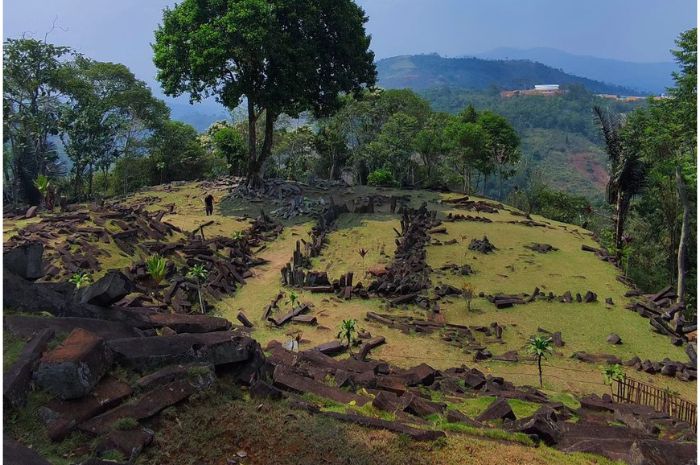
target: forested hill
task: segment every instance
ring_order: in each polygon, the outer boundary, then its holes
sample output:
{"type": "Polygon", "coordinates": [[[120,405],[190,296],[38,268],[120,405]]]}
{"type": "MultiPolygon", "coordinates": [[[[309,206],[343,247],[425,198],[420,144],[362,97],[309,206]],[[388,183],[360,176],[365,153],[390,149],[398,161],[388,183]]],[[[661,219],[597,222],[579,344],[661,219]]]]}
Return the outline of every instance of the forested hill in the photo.
{"type": "Polygon", "coordinates": [[[608,178],[607,157],[603,149],[603,141],[599,129],[594,121],[592,109],[595,105],[607,108],[615,113],[627,113],[647,103],[643,101],[629,103],[599,98],[579,85],[566,86],[567,93],[557,97],[534,96],[522,96],[511,98],[501,98],[497,92],[441,87],[419,90],[418,93],[430,103],[433,110],[457,114],[470,104],[478,110],[491,110],[505,117],[517,131],[521,139],[520,149],[523,160],[514,177],[508,181],[513,187],[527,182],[527,169],[536,170],[548,184],[556,189],[575,195],[582,195],[595,202],[602,201],[606,183],[608,178]]]}
{"type": "Polygon", "coordinates": [[[416,90],[445,86],[469,89],[485,89],[489,88],[510,89],[524,89],[531,88],[536,84],[580,84],[593,93],[606,93],[622,95],[634,95],[639,93],[628,88],[568,74],[561,70],[528,60],[486,60],[475,58],[445,58],[435,54],[426,55],[405,55],[379,60],[376,64],[380,86],[387,88],[409,88],[416,90]]]}

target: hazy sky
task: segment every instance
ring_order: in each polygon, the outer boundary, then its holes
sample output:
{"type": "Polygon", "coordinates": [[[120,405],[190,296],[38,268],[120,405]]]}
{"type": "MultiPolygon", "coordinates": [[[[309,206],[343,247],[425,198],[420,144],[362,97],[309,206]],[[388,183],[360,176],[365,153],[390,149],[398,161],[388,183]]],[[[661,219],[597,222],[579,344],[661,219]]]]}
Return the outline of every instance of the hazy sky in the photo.
{"type": "MultiPolygon", "coordinates": [[[[449,56],[483,52],[499,47],[553,47],[573,53],[635,61],[671,61],[669,50],[679,32],[696,25],[696,0],[359,0],[370,18],[367,28],[373,37],[372,46],[378,59],[401,54],[437,52],[449,56]]],[[[141,79],[152,81],[155,74],[150,46],[163,7],[175,3],[170,0],[4,0],[4,37],[17,37],[25,33],[41,39],[49,31],[55,17],[57,26],[49,36],[49,41],[71,46],[94,59],[126,63],[141,79]]]]}

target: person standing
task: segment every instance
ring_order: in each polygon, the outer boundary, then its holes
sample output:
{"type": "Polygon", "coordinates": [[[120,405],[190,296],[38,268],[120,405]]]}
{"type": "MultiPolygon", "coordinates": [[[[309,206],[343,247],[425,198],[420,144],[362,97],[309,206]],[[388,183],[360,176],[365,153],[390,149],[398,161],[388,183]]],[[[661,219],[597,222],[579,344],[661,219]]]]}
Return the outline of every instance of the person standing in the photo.
{"type": "Polygon", "coordinates": [[[213,214],[213,205],[214,199],[212,195],[208,193],[204,199],[205,203],[205,212],[206,216],[209,216],[213,214]]]}

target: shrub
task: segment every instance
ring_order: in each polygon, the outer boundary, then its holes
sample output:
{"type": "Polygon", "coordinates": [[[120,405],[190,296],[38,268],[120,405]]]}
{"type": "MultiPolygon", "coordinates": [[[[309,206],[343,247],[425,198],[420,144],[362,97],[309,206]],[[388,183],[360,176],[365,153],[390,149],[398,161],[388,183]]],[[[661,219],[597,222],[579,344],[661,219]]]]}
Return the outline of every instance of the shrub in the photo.
{"type": "Polygon", "coordinates": [[[379,169],[372,172],[368,175],[367,180],[368,185],[375,186],[391,186],[395,184],[394,178],[392,173],[387,169],[379,169]]]}
{"type": "Polygon", "coordinates": [[[69,278],[69,282],[75,285],[77,289],[84,287],[90,284],[92,280],[89,274],[85,272],[76,272],[69,278]]]}
{"type": "Polygon", "coordinates": [[[158,284],[165,278],[167,262],[164,258],[159,255],[150,256],[146,261],[147,270],[152,279],[158,284]]]}

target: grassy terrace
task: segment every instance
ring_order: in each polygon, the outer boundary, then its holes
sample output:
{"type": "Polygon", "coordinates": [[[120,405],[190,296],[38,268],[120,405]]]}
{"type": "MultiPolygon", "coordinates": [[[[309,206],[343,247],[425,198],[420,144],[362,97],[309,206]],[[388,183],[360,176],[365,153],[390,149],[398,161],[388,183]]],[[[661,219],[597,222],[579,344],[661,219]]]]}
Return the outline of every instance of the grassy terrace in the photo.
{"type": "MultiPolygon", "coordinates": [[[[312,294],[297,289],[300,301],[310,303],[320,325],[313,327],[292,323],[277,329],[260,320],[265,307],[281,290],[280,270],[290,259],[297,240],[307,239],[315,220],[304,216],[285,222],[285,231],[258,254],[269,262],[252,269],[254,274],[235,294],[217,303],[216,313],[235,322],[237,312],[243,310],[255,325],[253,335],[263,346],[272,339],[283,341],[301,331],[302,350],[333,339],[342,319],[357,318],[360,327],[385,337],[388,343],[374,350],[370,357],[408,368],[424,362],[438,369],[466,364],[520,385],[537,385],[537,369],[532,361],[524,360],[524,342],[540,328],[561,332],[566,345],[549,358],[544,367],[544,390],[552,399],[577,408],[576,395],[610,392],[602,382],[601,367],[571,360],[572,352],[612,353],[626,360],[637,354],[640,358],[686,360],[683,349],[672,346],[668,338],[653,333],[647,320],[626,309],[625,287],[615,279],[619,270],[581,249],[581,244],[595,245],[587,231],[540,218],[548,227],[529,227],[508,222],[522,220],[506,209],[496,214],[486,214],[494,223],[467,222],[443,223],[449,234],[435,234],[432,239],[459,241],[453,245],[428,245],[427,256],[433,286],[445,283],[460,287],[467,282],[485,294],[531,292],[537,285],[543,292],[597,292],[599,302],[590,304],[535,303],[499,310],[485,299],[475,298],[469,312],[463,299],[454,297],[441,301],[441,308],[449,323],[486,326],[495,321],[505,328],[501,342],[475,332],[475,336],[495,354],[518,349],[522,362],[473,362],[472,355],[442,340],[437,332],[430,335],[407,333],[363,320],[368,311],[425,318],[425,312],[415,305],[390,310],[382,298],[342,300],[330,294],[312,294]],[[486,235],[499,250],[485,256],[466,250],[470,240],[486,235]],[[445,263],[469,264],[475,272],[465,278],[438,270],[445,263]],[[534,242],[551,244],[560,250],[542,255],[523,247],[534,242]],[[622,336],[623,344],[615,347],[604,340],[612,331],[622,336]],[[616,304],[609,308],[603,302],[610,296],[616,304]]],[[[223,463],[241,449],[250,453],[245,464],[286,463],[348,463],[342,457],[353,457],[352,464],[398,463],[492,464],[497,441],[500,464],[612,464],[603,458],[580,454],[564,454],[546,447],[533,447],[529,439],[498,429],[480,429],[451,424],[441,415],[415,427],[438,428],[448,433],[447,439],[418,444],[389,432],[367,429],[290,409],[286,403],[248,401],[246,394],[221,383],[217,389],[158,418],[156,444],[139,457],[137,464],[193,463],[223,463]],[[202,443],[216,443],[218,447],[201,450],[202,443]],[[274,451],[289,450],[281,460],[274,451]]],[[[386,204],[375,214],[340,216],[320,256],[311,260],[314,271],[327,271],[331,280],[353,270],[356,281],[371,282],[365,271],[390,264],[395,248],[394,228],[399,229],[399,215],[389,215],[386,204]],[[358,252],[362,247],[368,252],[363,259],[358,252]]],[[[271,211],[276,205],[232,199],[222,202],[225,190],[210,189],[216,199],[215,215],[205,218],[201,199],[206,191],[194,182],[166,190],[160,187],[126,198],[128,204],[146,203],[151,212],[175,203],[178,212],[163,219],[189,232],[211,219],[215,223],[204,230],[208,237],[219,234],[229,236],[248,227],[261,208],[271,211]]],[[[10,432],[32,444],[58,464],[72,463],[70,454],[87,438],[75,434],[59,446],[50,443],[38,418],[27,408],[6,422],[10,432]]],[[[671,390],[694,402],[696,385],[659,375],[653,376],[631,370],[630,376],[671,390]]],[[[439,202],[441,196],[432,192],[410,191],[412,207],[425,201],[443,217],[448,212],[476,215],[439,202]]],[[[435,398],[474,418],[493,401],[488,396],[460,400],[435,398]]],[[[309,398],[325,410],[354,413],[388,419],[392,415],[375,409],[368,404],[362,408],[309,398]]],[[[96,243],[111,254],[100,259],[104,269],[126,267],[140,258],[125,255],[112,244],[96,243]]],[[[4,366],[16,358],[25,342],[4,334],[4,366]]],[[[533,413],[537,405],[511,399],[510,404],[519,419],[533,413]]],[[[38,219],[5,221],[5,236],[38,219]]],[[[40,405],[44,400],[41,391],[30,396],[30,405],[40,405]]],[[[354,195],[377,192],[366,187],[354,188],[354,195]]],[[[344,192],[335,202],[347,201],[350,193],[344,192]]],[[[408,193],[383,189],[379,194],[408,193]]],[[[289,310],[284,298],[280,312],[289,310]]]]}

